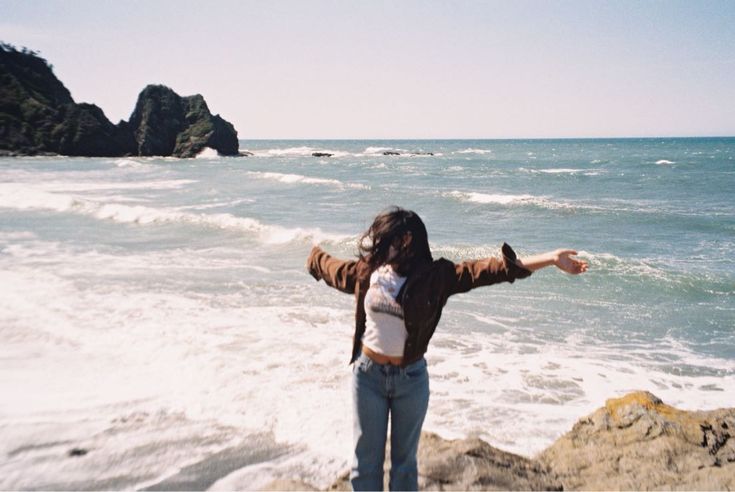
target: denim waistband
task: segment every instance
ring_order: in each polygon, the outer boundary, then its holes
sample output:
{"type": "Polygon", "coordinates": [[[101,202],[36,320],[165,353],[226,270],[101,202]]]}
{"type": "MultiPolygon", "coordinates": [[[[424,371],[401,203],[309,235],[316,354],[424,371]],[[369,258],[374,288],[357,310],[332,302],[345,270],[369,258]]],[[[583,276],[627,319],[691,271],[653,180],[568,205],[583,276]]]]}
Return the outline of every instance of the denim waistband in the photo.
{"type": "Polygon", "coordinates": [[[371,359],[363,353],[361,352],[353,364],[360,366],[365,370],[372,368],[375,368],[385,374],[396,374],[405,373],[422,367],[426,367],[427,363],[424,357],[404,367],[397,366],[390,364],[379,364],[371,359]]]}

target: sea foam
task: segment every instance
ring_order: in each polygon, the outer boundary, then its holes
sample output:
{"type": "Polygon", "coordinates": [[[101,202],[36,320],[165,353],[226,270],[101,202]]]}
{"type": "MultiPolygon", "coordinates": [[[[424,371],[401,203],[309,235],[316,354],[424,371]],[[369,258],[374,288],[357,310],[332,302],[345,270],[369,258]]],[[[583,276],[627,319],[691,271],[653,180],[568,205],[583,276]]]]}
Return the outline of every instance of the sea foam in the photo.
{"type": "Polygon", "coordinates": [[[344,183],[336,179],[307,177],[302,175],[286,173],[264,172],[253,171],[246,174],[254,178],[272,180],[288,184],[300,183],[304,184],[325,185],[335,186],[341,188],[364,189],[370,189],[370,186],[353,183],[344,183]]]}
{"type": "Polygon", "coordinates": [[[514,194],[490,194],[475,192],[452,191],[443,193],[443,195],[462,201],[481,204],[499,205],[508,206],[519,206],[528,205],[551,209],[571,209],[575,206],[565,203],[552,201],[546,198],[527,194],[516,195],[514,194]]]}
{"type": "Polygon", "coordinates": [[[460,150],[452,153],[459,154],[478,154],[480,155],[489,154],[493,152],[491,149],[489,149],[467,148],[467,149],[460,150]]]}
{"type": "Polygon", "coordinates": [[[18,210],[46,210],[79,214],[105,220],[111,220],[115,222],[140,224],[173,223],[237,230],[253,234],[261,241],[268,244],[279,244],[295,241],[320,241],[341,242],[352,237],[327,233],[318,228],[292,228],[265,224],[254,218],[235,216],[229,213],[209,214],[197,214],[166,207],[160,208],[148,206],[101,202],[74,195],[48,192],[28,185],[3,182],[0,186],[0,207],[18,210]]]}

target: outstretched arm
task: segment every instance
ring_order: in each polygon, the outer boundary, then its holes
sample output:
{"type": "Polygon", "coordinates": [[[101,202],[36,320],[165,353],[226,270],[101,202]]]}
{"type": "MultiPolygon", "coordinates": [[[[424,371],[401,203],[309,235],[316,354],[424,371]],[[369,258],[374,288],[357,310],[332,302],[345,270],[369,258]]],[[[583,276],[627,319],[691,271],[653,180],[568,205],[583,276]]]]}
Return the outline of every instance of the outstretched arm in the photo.
{"type": "Polygon", "coordinates": [[[330,286],[346,293],[354,293],[358,275],[358,262],[351,260],[346,261],[334,258],[315,245],[311,251],[306,263],[307,271],[317,280],[323,280],[330,286]]]}
{"type": "Polygon", "coordinates": [[[588,271],[588,262],[570,256],[577,255],[577,251],[566,249],[556,249],[558,250],[516,259],[516,263],[521,266],[529,270],[534,271],[553,265],[562,270],[570,274],[579,274],[588,271]]]}

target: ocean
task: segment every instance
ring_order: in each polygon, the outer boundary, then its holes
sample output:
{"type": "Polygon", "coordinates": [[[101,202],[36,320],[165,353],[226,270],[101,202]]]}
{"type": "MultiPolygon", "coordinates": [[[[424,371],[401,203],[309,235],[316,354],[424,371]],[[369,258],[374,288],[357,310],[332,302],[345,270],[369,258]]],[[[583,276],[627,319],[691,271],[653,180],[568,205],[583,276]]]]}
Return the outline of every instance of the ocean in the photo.
{"type": "Polygon", "coordinates": [[[240,141],[251,157],[221,157],[206,151],[198,159],[33,157],[0,159],[0,483],[0,489],[254,489],[276,478],[294,478],[325,488],[349,466],[352,430],[349,390],[354,299],[313,280],[303,268],[307,253],[317,243],[337,257],[354,258],[358,238],[381,209],[394,204],[417,211],[427,226],[434,256],[456,261],[497,255],[503,241],[512,245],[521,256],[563,247],[575,248],[590,265],[589,273],[573,277],[550,267],[516,283],[491,286],[450,298],[427,354],[432,394],[424,429],[451,438],[478,436],[502,449],[527,455],[538,453],[607,399],[635,390],[649,390],[669,404],[685,409],[709,409],[735,405],[735,138],[646,139],[339,141],[240,141]]]}

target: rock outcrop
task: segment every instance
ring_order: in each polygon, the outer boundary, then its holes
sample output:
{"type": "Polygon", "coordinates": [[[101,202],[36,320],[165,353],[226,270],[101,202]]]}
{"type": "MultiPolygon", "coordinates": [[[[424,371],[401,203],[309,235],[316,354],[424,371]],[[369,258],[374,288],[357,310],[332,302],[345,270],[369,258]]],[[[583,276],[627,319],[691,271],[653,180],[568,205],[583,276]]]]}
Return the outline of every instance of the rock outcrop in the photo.
{"type": "Polygon", "coordinates": [[[15,155],[58,154],[73,156],[121,156],[128,155],[193,157],[205,147],[214,148],[222,155],[238,155],[237,133],[232,125],[217,115],[212,115],[201,95],[182,97],[165,86],[148,86],[140,94],[134,111],[129,122],[122,121],[115,125],[108,120],[100,108],[92,104],[76,103],[68,90],[54,74],[51,66],[34,52],[0,43],[0,153],[15,155]]]}
{"type": "MultiPolygon", "coordinates": [[[[424,490],[561,490],[561,484],[540,462],[500,450],[477,438],[472,438],[457,440],[445,440],[433,433],[423,432],[420,441],[418,454],[419,470],[419,489],[424,490]]],[[[349,473],[345,473],[328,489],[333,491],[350,490],[349,473]]],[[[390,451],[386,450],[385,476],[385,490],[388,490],[388,481],[390,465],[390,451]]]]}
{"type": "MultiPolygon", "coordinates": [[[[667,405],[649,392],[635,392],[620,398],[608,400],[605,406],[577,422],[570,431],[535,458],[527,458],[500,450],[477,438],[448,441],[430,433],[423,433],[419,447],[419,488],[425,490],[735,490],[735,408],[707,411],[682,411],[667,405]]],[[[298,490],[313,490],[310,485],[295,481],[270,484],[267,490],[298,490]]],[[[350,490],[347,472],[331,486],[328,490],[350,490]]],[[[386,486],[390,462],[386,460],[385,468],[386,486]]]]}
{"type": "Polygon", "coordinates": [[[540,461],[554,471],[566,489],[611,490],[675,489],[688,490],[735,490],[735,409],[687,412],[666,405],[658,398],[648,392],[636,392],[617,399],[608,400],[605,406],[575,424],[571,431],[559,439],[539,456],[540,461]]]}
{"type": "Polygon", "coordinates": [[[85,156],[116,156],[134,153],[135,144],[132,134],[124,123],[113,125],[98,106],[87,104],[76,104],[67,89],[54,75],[50,66],[34,52],[26,50],[19,51],[8,45],[0,44],[0,148],[4,153],[25,154],[39,154],[50,153],[85,156]]]}
{"type": "Polygon", "coordinates": [[[234,127],[218,115],[212,116],[204,99],[201,95],[181,97],[168,87],[161,85],[149,85],[141,92],[129,122],[137,143],[137,154],[142,156],[171,155],[182,157],[194,157],[206,147],[214,148],[222,155],[237,155],[239,145],[234,127]]]}

